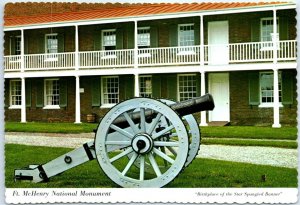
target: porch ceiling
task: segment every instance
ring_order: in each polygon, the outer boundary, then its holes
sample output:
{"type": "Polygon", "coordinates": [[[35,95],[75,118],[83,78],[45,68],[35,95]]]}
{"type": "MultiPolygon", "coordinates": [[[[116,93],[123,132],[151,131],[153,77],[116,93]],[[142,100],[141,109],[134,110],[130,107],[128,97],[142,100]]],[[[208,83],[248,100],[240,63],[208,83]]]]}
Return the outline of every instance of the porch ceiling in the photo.
{"type": "MultiPolygon", "coordinates": [[[[83,11],[69,12],[51,13],[51,10],[47,13],[36,15],[16,16],[12,16],[14,15],[4,17],[4,27],[12,27],[34,25],[40,24],[59,23],[75,22],[82,21],[94,20],[109,19],[129,17],[139,17],[143,16],[164,15],[182,13],[188,13],[209,11],[228,10],[236,9],[253,8],[260,8],[262,7],[275,5],[277,6],[290,4],[285,2],[242,2],[236,3],[225,2],[221,3],[181,3],[183,4],[175,3],[164,3],[142,4],[118,4],[114,7],[113,3],[111,8],[107,8],[94,10],[85,10],[83,11]]],[[[35,5],[39,8],[40,2],[35,4],[31,4],[31,6],[35,5]]],[[[21,5],[13,4],[17,7],[21,5]]],[[[45,4],[51,4],[50,2],[45,4]]],[[[61,3],[62,5],[66,3],[61,3]]]]}

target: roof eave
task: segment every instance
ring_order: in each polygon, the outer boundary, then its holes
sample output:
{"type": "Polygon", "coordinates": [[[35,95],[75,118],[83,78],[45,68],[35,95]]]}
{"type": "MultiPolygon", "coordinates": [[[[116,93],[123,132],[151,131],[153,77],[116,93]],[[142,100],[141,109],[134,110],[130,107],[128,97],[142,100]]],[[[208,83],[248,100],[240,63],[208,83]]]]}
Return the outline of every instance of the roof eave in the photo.
{"type": "Polygon", "coordinates": [[[54,27],[59,27],[81,25],[92,25],[97,24],[114,23],[118,23],[135,21],[166,19],[185,17],[192,17],[196,14],[200,16],[211,15],[216,15],[227,14],[240,13],[255,12],[273,10],[296,9],[296,3],[286,3],[284,4],[276,4],[264,5],[248,7],[235,8],[207,10],[200,11],[180,12],[173,13],[157,14],[152,14],[140,16],[117,17],[113,18],[89,19],[69,21],[59,22],[43,23],[27,25],[8,26],[4,26],[4,31],[27,29],[48,28],[49,26],[54,27]]]}

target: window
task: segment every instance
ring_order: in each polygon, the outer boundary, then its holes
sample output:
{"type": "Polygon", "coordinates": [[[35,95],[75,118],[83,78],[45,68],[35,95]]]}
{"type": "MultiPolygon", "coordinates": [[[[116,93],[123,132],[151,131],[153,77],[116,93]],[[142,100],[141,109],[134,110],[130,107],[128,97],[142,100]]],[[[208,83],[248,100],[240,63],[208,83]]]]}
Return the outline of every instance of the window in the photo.
{"type": "Polygon", "coordinates": [[[45,49],[46,53],[58,53],[58,41],[57,34],[46,34],[45,37],[45,49]]]}
{"type": "Polygon", "coordinates": [[[150,27],[140,27],[142,28],[138,28],[138,33],[137,40],[138,48],[149,48],[150,46],[150,27]]]}
{"type": "Polygon", "coordinates": [[[193,46],[194,44],[194,24],[180,24],[178,28],[178,45],[181,46],[193,46]]]}
{"type": "MultiPolygon", "coordinates": [[[[261,41],[263,42],[268,41],[272,41],[271,33],[273,33],[273,18],[262,18],[261,21],[261,41]]],[[[278,18],[277,19],[277,30],[279,30],[279,29],[278,18]]]]}
{"type": "Polygon", "coordinates": [[[10,107],[20,107],[21,105],[21,81],[19,80],[11,80],[10,83],[10,107]]]}
{"type": "Polygon", "coordinates": [[[21,53],[21,36],[13,36],[15,37],[11,37],[10,40],[10,54],[13,55],[20,55],[21,53]]]}
{"type": "Polygon", "coordinates": [[[193,98],[197,96],[197,88],[196,83],[197,83],[196,79],[196,75],[190,74],[186,74],[188,75],[178,75],[178,87],[179,101],[187,100],[193,98]]]}
{"type": "Polygon", "coordinates": [[[119,102],[119,79],[118,77],[114,77],[110,76],[112,77],[103,77],[101,78],[102,86],[101,85],[102,91],[102,103],[105,107],[105,105],[110,105],[115,104],[119,102]]]}
{"type": "Polygon", "coordinates": [[[44,102],[46,109],[47,107],[54,108],[59,108],[59,104],[60,100],[59,95],[60,94],[59,89],[59,79],[45,79],[44,84],[44,92],[45,94],[44,99],[45,104],[44,102]]]}
{"type": "MultiPolygon", "coordinates": [[[[268,105],[270,105],[271,106],[274,101],[273,92],[273,73],[271,72],[263,72],[261,73],[260,74],[260,89],[261,99],[261,103],[263,106],[268,105]]],[[[281,74],[279,71],[278,75],[279,89],[279,102],[282,102],[282,85],[281,74]]]]}
{"type": "Polygon", "coordinates": [[[116,48],[116,30],[114,29],[112,30],[103,30],[102,33],[102,40],[103,50],[115,50],[116,48]]]}
{"type": "Polygon", "coordinates": [[[140,96],[143,97],[150,97],[151,99],[152,95],[152,77],[150,76],[140,76],[140,96]]]}

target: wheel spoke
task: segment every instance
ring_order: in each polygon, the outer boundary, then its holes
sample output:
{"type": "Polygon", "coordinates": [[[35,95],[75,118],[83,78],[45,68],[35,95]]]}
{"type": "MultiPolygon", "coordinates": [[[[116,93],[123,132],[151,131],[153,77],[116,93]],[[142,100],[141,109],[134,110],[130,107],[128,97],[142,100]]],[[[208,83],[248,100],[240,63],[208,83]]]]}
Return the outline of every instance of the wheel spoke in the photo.
{"type": "Polygon", "coordinates": [[[142,156],[140,158],[140,181],[143,181],[144,180],[145,166],[145,158],[146,157],[142,156]]]}
{"type": "Polygon", "coordinates": [[[122,173],[123,176],[125,176],[127,172],[128,172],[130,168],[133,164],[137,158],[138,156],[138,154],[134,152],[130,159],[130,160],[124,169],[122,173]]]}
{"type": "Polygon", "coordinates": [[[159,150],[155,148],[153,150],[154,154],[155,153],[159,156],[172,164],[175,162],[174,160],[164,153],[159,150]]]}
{"type": "Polygon", "coordinates": [[[147,133],[151,135],[154,130],[154,129],[158,123],[162,115],[161,113],[158,113],[155,119],[153,120],[149,129],[147,132],[147,133]]]}
{"type": "Polygon", "coordinates": [[[169,146],[165,147],[175,156],[177,156],[177,152],[171,147],[167,147],[169,146]]]}
{"type": "Polygon", "coordinates": [[[174,128],[174,125],[172,125],[168,126],[168,127],[164,129],[159,132],[152,135],[152,138],[155,139],[159,137],[167,132],[168,132],[174,128]]]}
{"type": "Polygon", "coordinates": [[[145,112],[145,108],[140,108],[140,120],[141,132],[146,132],[146,127],[145,112]]]}
{"type": "Polygon", "coordinates": [[[172,147],[178,147],[179,145],[179,143],[178,142],[164,141],[154,141],[154,146],[164,146],[169,147],[167,146],[172,147]]]}
{"type": "Polygon", "coordinates": [[[112,163],[117,160],[127,155],[132,152],[133,152],[133,149],[131,148],[129,148],[119,154],[110,159],[111,164],[112,163]]]}
{"type": "Polygon", "coordinates": [[[149,156],[149,159],[152,166],[158,178],[159,177],[161,176],[161,172],[152,154],[151,153],[147,156],[149,156]]]}
{"type": "Polygon", "coordinates": [[[124,112],[123,114],[130,126],[134,132],[135,134],[139,133],[139,131],[137,127],[134,123],[130,117],[127,112],[124,112]]]}
{"type": "Polygon", "coordinates": [[[129,141],[106,141],[105,144],[108,145],[127,145],[127,146],[131,144],[131,142],[129,141]]]}
{"type": "Polygon", "coordinates": [[[119,127],[113,124],[111,124],[110,127],[111,128],[116,131],[128,138],[131,139],[134,137],[131,133],[128,132],[123,129],[122,129],[119,127]]]}
{"type": "MultiPolygon", "coordinates": [[[[164,146],[162,146],[161,148],[160,146],[161,152],[163,152],[165,155],[166,153],[166,151],[164,146]]],[[[167,161],[165,159],[164,162],[165,167],[169,166],[168,165],[167,161]]]]}

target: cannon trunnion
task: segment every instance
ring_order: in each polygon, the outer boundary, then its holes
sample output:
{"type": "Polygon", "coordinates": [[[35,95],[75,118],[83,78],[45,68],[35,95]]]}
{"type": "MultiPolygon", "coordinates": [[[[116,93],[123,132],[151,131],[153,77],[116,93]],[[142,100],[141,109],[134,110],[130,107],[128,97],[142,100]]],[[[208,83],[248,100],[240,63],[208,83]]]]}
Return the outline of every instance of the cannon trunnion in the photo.
{"type": "Polygon", "coordinates": [[[31,165],[27,168],[15,170],[15,180],[29,180],[33,182],[38,182],[47,181],[52,177],[65,171],[88,161],[96,159],[104,172],[110,179],[122,187],[163,187],[174,179],[183,169],[189,165],[196,156],[200,147],[200,131],[197,122],[192,114],[198,112],[206,110],[213,110],[214,106],[213,97],[209,94],[177,103],[169,100],[156,100],[148,98],[135,98],[124,101],[111,108],[102,119],[98,126],[94,140],[43,165],[31,165]]]}

